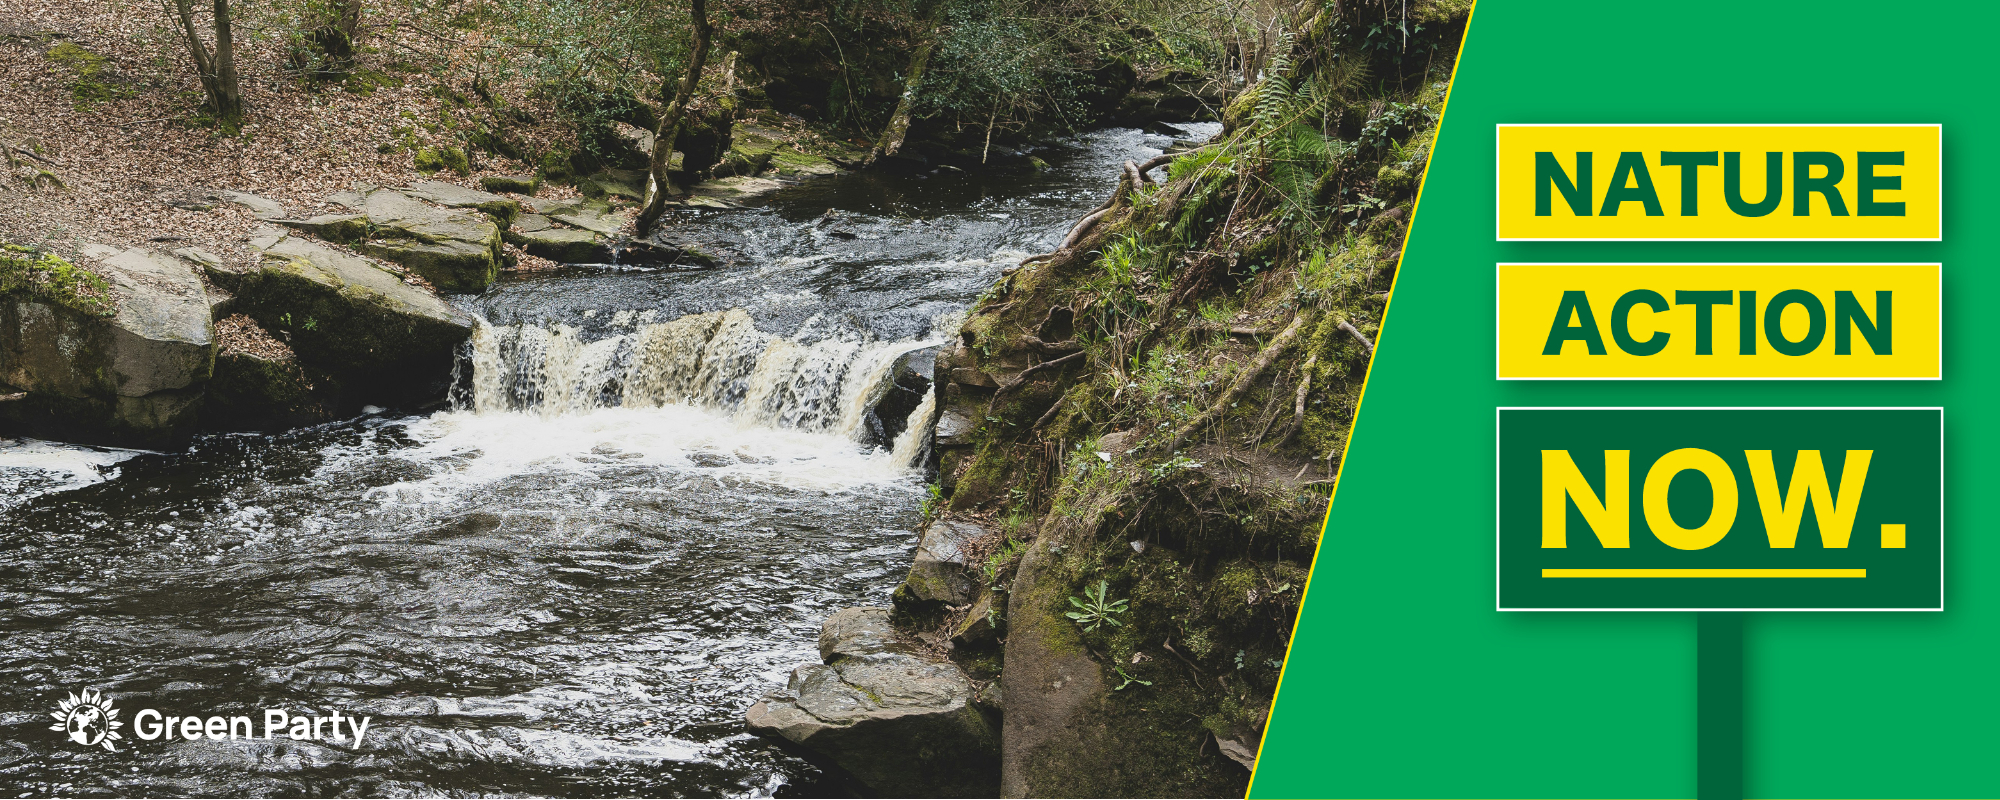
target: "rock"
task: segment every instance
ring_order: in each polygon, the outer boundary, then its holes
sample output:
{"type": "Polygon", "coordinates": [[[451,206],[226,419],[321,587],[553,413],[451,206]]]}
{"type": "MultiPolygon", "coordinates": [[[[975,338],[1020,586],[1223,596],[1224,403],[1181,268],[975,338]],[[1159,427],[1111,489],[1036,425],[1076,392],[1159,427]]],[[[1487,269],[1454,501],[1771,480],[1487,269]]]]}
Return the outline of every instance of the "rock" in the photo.
{"type": "Polygon", "coordinates": [[[705,181],[695,184],[691,189],[691,193],[697,196],[708,197],[731,201],[739,201],[751,199],[764,195],[781,188],[785,185],[779,181],[763,178],[737,176],[705,181]]]}
{"type": "Polygon", "coordinates": [[[934,442],[939,446],[959,446],[971,443],[971,435],[977,430],[978,424],[969,417],[955,410],[946,410],[939,418],[934,428],[934,442]]]}
{"type": "Polygon", "coordinates": [[[637,201],[643,201],[649,177],[644,171],[608,169],[591,175],[580,180],[577,185],[578,190],[588,197],[594,198],[613,197],[622,197],[637,201]]]}
{"type": "Polygon", "coordinates": [[[511,227],[511,231],[522,232],[529,232],[546,230],[552,227],[553,223],[548,217],[537,214],[524,214],[516,220],[511,227]]]}
{"type": "Polygon", "coordinates": [[[336,242],[350,242],[364,238],[368,232],[368,218],[363,214],[343,214],[341,215],[321,215],[306,219],[293,219],[275,218],[268,221],[287,227],[307,232],[327,241],[336,242]]]}
{"type": "Polygon", "coordinates": [[[983,592],[967,612],[966,616],[952,634],[951,640],[955,647],[981,647],[997,641],[1003,609],[995,609],[996,595],[992,592],[983,592]]]}
{"type": "Polygon", "coordinates": [[[1221,753],[1247,770],[1254,770],[1257,758],[1257,750],[1253,746],[1233,738],[1217,738],[1217,745],[1221,753]]]}
{"type": "Polygon", "coordinates": [[[412,166],[418,171],[427,174],[449,169],[461,175],[469,174],[471,167],[469,155],[463,148],[451,147],[425,147],[418,150],[413,156],[412,166]]]}
{"type": "Polygon", "coordinates": [[[504,235],[507,241],[520,247],[528,254],[563,263],[611,263],[613,256],[611,250],[605,243],[605,236],[592,231],[548,226],[544,217],[533,217],[544,221],[542,226],[533,230],[510,230],[504,235]]]}
{"type": "Polygon", "coordinates": [[[366,193],[373,191],[376,187],[370,184],[358,183],[352,189],[334,193],[325,198],[323,202],[329,205],[334,205],[346,208],[353,211],[365,211],[366,193]]]}
{"type": "Polygon", "coordinates": [[[1086,654],[1075,626],[1059,612],[1066,595],[1042,575],[1053,567],[1046,541],[1036,541],[1024,556],[1010,595],[1009,635],[1004,650],[1004,669],[1001,679],[1008,708],[1003,721],[1002,794],[1008,797],[1074,795],[1086,787],[1055,785],[1042,779],[1037,763],[1053,752],[1071,752],[1083,746],[1100,725],[1083,725],[1089,707],[1103,702],[1109,692],[1099,665],[1086,654]]]}
{"type": "Polygon", "coordinates": [[[958,367],[951,370],[950,374],[952,382],[966,386],[979,387],[987,389],[997,389],[998,383],[992,376],[974,367],[958,367]]]}
{"type": "Polygon", "coordinates": [[[175,444],[194,431],[203,384],[212,372],[215,349],[208,294],[196,270],[179,259],[136,248],[123,251],[91,244],[84,255],[98,261],[116,308],[108,317],[22,288],[0,294],[0,382],[28,395],[0,409],[0,423],[31,434],[69,441],[155,448],[175,444]]]}
{"type": "Polygon", "coordinates": [[[869,634],[836,634],[835,640],[848,643],[829,664],[804,665],[794,670],[786,687],[767,695],[745,713],[750,731],[777,739],[815,761],[843,771],[881,795],[912,797],[991,797],[999,790],[998,769],[999,740],[993,723],[971,702],[975,687],[962,670],[949,663],[934,663],[890,648],[892,643],[877,640],[875,629],[887,630],[887,609],[848,609],[828,619],[829,632],[838,618],[844,630],[864,625],[869,634]],[[879,650],[865,643],[879,642],[879,650]]]}
{"type": "MultiPolygon", "coordinates": [[[[1208,744],[1211,722],[1190,716],[1184,703],[1220,690],[1210,679],[1191,674],[1188,682],[1154,673],[1151,686],[1135,684],[1119,690],[1122,680],[1110,665],[1096,662],[1077,623],[1065,617],[1076,589],[1048,537],[1036,540],[1024,555],[1008,595],[1001,681],[1005,701],[1001,795],[1007,797],[1241,797],[1249,776],[1208,744]]],[[[1117,667],[1144,676],[1146,667],[1128,662],[1117,667]]],[[[1255,732],[1225,736],[1246,742],[1255,732]]]]}
{"type": "Polygon", "coordinates": [[[481,187],[489,192],[502,192],[529,195],[537,193],[541,187],[542,180],[539,176],[501,175],[499,176],[485,176],[480,179],[481,187]]]}
{"type": "Polygon", "coordinates": [[[335,418],[334,402],[307,375],[292,350],[246,316],[225,317],[218,325],[218,336],[228,342],[218,353],[213,377],[207,384],[202,416],[207,427],[224,430],[257,431],[276,431],[321,423],[335,418]],[[249,348],[237,343],[248,342],[249,348]]]}
{"type": "Polygon", "coordinates": [[[912,424],[929,425],[929,419],[912,420],[912,416],[923,404],[931,389],[931,378],[939,348],[934,346],[910,351],[900,356],[892,367],[892,380],[885,386],[881,396],[870,403],[866,421],[868,428],[867,443],[889,446],[912,424]]]}
{"type": "Polygon", "coordinates": [[[997,680],[988,683],[977,691],[974,698],[975,703],[996,713],[1004,711],[1004,690],[1001,682],[997,680]]]}
{"type": "Polygon", "coordinates": [[[633,219],[627,214],[614,213],[609,205],[601,201],[592,201],[588,200],[571,207],[553,210],[547,214],[550,218],[568,225],[606,235],[618,235],[633,219]]]}
{"type": "Polygon", "coordinates": [[[230,190],[226,190],[219,193],[220,198],[234,204],[250,209],[253,215],[261,219],[272,219],[288,217],[288,213],[282,204],[276,201],[253,194],[230,190]]]}
{"type": "Polygon", "coordinates": [[[656,137],[653,132],[627,123],[614,120],[608,123],[608,127],[616,139],[627,152],[628,159],[650,163],[656,137]]]}
{"type": "Polygon", "coordinates": [[[474,320],[431,293],[405,283],[396,275],[366,259],[313,241],[281,235],[263,237],[252,243],[264,252],[261,267],[245,274],[211,270],[209,277],[238,295],[238,308],[265,329],[284,335],[308,371],[327,375],[346,404],[396,405],[440,396],[447,385],[457,348],[470,337],[474,320]]]}
{"type": "Polygon", "coordinates": [[[504,254],[499,227],[483,215],[456,209],[439,209],[392,190],[378,189],[366,193],[364,206],[370,227],[370,237],[355,247],[362,252],[399,263],[424,278],[441,292],[480,292],[495,279],[504,254]]]}
{"type": "Polygon", "coordinates": [[[483,191],[475,190],[453,184],[436,181],[421,181],[408,186],[406,194],[449,208],[464,208],[475,209],[489,216],[503,229],[509,226],[522,211],[520,201],[483,191]]]}
{"type": "Polygon", "coordinates": [[[837,610],[823,622],[818,642],[819,651],[824,663],[831,664],[848,657],[862,657],[890,652],[904,652],[908,650],[894,631],[890,618],[890,609],[876,607],[855,607],[837,610]]]}
{"type": "Polygon", "coordinates": [[[220,256],[200,248],[194,247],[185,247],[174,250],[173,254],[177,257],[192,264],[201,269],[221,268],[225,262],[220,256]]]}
{"type": "Polygon", "coordinates": [[[897,600],[925,601],[957,606],[971,602],[977,587],[974,581],[974,566],[966,552],[975,543],[991,535],[985,527],[969,522],[946,520],[932,521],[923,534],[911,568],[902,590],[897,591],[897,600]]]}
{"type": "Polygon", "coordinates": [[[741,176],[753,176],[765,170],[770,164],[780,142],[776,136],[751,126],[738,124],[734,128],[732,145],[712,173],[718,177],[741,176]]]}

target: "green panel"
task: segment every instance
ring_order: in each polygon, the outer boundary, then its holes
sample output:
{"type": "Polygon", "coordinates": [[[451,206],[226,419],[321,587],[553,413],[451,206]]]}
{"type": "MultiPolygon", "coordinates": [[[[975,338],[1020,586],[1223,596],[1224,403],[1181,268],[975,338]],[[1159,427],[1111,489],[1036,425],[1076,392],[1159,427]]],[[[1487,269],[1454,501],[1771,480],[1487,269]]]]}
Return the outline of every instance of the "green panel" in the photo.
{"type": "Polygon", "coordinates": [[[2000,392],[2000,316],[1977,304],[2000,293],[1995,200],[1982,188],[2000,178],[2000,110],[1989,102],[1994,14],[1986,4],[1764,3],[1706,0],[1669,4],[1484,0],[1475,12],[1429,176],[1252,790],[1256,797],[1492,798],[1689,797],[1695,795],[1695,615],[1638,613],[1513,614],[1494,610],[1494,408],[1506,406],[1943,406],[1946,418],[1944,526],[1951,531],[1943,613],[1756,613],[1744,621],[1745,791],[1753,798],[2000,798],[2000,771],[1989,762],[2000,745],[2000,684],[1992,676],[2000,651],[2000,520],[1986,487],[2000,486],[2000,422],[1991,411],[2000,392]],[[1495,262],[1808,262],[1943,262],[1945,380],[1898,382],[1498,382],[1493,379],[1495,262]],[[1497,243],[1493,240],[1495,123],[1943,123],[1945,148],[1944,242],[1497,243]]]}
{"type": "Polygon", "coordinates": [[[1499,606],[1504,609],[1804,609],[1875,609],[1934,610],[1940,608],[1940,411],[1929,409],[1504,409],[1499,412],[1499,606]],[[1586,503],[1606,502],[1605,451],[1627,452],[1624,547],[1607,547],[1594,532],[1573,499],[1565,502],[1567,522],[1563,548],[1543,546],[1544,451],[1563,451],[1590,485],[1586,503]],[[1790,549],[1771,546],[1747,450],[1769,451],[1770,477],[1787,505],[1806,503],[1791,482],[1801,451],[1818,451],[1831,496],[1855,508],[1854,523],[1843,548],[1824,547],[1819,512],[1807,503],[1790,549]],[[1666,454],[1686,447],[1710,453],[1728,470],[1716,476],[1736,506],[1719,541],[1698,549],[1676,549],[1650,530],[1645,504],[1662,503],[1679,527],[1700,529],[1715,511],[1716,490],[1702,471],[1659,472],[1671,477],[1664,499],[1647,497],[1652,465],[1666,454]],[[1545,578],[1544,569],[1808,569],[1863,570],[1856,578],[1545,578]],[[1903,525],[1901,547],[1881,547],[1883,524],[1903,525]],[[1853,468],[1848,451],[1868,451],[1866,469],[1853,468]]]}

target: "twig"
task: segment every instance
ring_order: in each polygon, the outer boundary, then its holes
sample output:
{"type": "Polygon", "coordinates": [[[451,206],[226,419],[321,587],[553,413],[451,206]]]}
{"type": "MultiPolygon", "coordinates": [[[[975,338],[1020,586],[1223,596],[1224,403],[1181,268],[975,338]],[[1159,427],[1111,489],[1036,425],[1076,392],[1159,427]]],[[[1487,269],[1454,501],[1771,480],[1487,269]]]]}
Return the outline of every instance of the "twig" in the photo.
{"type": "Polygon", "coordinates": [[[1180,442],[1197,429],[1226,413],[1230,406],[1268,369],[1278,356],[1297,336],[1311,315],[1309,311],[1303,310],[1295,315],[1291,323],[1273,340],[1250,366],[1243,370],[1237,379],[1215,404],[1179,429],[1172,438],[1171,450],[1179,449],[1180,442]]]}
{"type": "Polygon", "coordinates": [[[11,149],[21,154],[52,165],[67,168],[66,164],[60,161],[39,154],[19,146],[11,146],[11,149]]]}
{"type": "Polygon", "coordinates": [[[1025,369],[1007,383],[1000,386],[996,391],[995,398],[1019,387],[1027,381],[1028,376],[1040,371],[1053,368],[1081,357],[1085,354],[1082,350],[1062,357],[1040,363],[1025,369]]]}
{"type": "Polygon", "coordinates": [[[1375,347],[1371,341],[1357,329],[1347,321],[1343,319],[1337,327],[1351,334],[1366,350],[1371,355],[1374,353],[1375,347]]]}

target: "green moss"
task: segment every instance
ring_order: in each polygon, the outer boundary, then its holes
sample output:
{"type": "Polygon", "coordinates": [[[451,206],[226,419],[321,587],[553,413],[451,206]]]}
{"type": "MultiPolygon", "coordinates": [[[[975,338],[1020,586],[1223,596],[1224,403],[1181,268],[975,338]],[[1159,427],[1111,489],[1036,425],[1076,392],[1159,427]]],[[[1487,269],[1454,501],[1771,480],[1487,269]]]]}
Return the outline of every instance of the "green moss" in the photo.
{"type": "Polygon", "coordinates": [[[414,169],[427,174],[449,169],[460,175],[470,174],[470,166],[468,157],[464,149],[452,147],[425,147],[417,150],[413,158],[414,169]]]}
{"type": "Polygon", "coordinates": [[[116,313],[115,303],[111,296],[108,283],[101,277],[79,267],[55,254],[18,245],[0,243],[0,288],[0,294],[19,292],[92,316],[109,317],[116,313]]]}
{"type": "Polygon", "coordinates": [[[71,85],[72,96],[80,110],[93,104],[130,97],[134,94],[131,88],[108,81],[110,62],[108,58],[90,51],[72,42],[62,42],[49,49],[45,55],[48,60],[71,70],[75,78],[71,85]]]}
{"type": "Polygon", "coordinates": [[[481,188],[490,192],[500,192],[533,195],[539,191],[542,185],[542,179],[538,176],[487,176],[480,179],[481,188]]]}
{"type": "Polygon", "coordinates": [[[341,84],[342,89],[349,93],[368,97],[380,88],[400,88],[404,83],[403,79],[378,70],[366,69],[355,69],[346,73],[341,84]]]}

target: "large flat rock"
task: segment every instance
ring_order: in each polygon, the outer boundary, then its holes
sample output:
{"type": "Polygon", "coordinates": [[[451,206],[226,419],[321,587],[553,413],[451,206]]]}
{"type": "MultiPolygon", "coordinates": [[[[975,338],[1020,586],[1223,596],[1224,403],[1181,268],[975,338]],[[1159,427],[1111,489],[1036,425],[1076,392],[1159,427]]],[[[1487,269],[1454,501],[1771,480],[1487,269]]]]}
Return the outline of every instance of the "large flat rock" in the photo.
{"type": "Polygon", "coordinates": [[[750,731],[775,738],[818,762],[838,768],[884,796],[921,797],[991,797],[999,790],[999,738],[995,725],[972,702],[975,687],[962,670],[948,662],[933,662],[903,651],[889,625],[887,608],[844,609],[828,619],[820,641],[825,664],[806,664],[794,670],[785,688],[768,695],[745,712],[750,731]]]}
{"type": "Polygon", "coordinates": [[[441,292],[480,292],[496,278],[503,255],[500,227],[483,214],[467,210],[439,208],[394,190],[377,189],[367,192],[361,204],[370,226],[369,237],[355,246],[361,252],[395,262],[422,277],[441,292]]]}
{"type": "Polygon", "coordinates": [[[88,313],[25,291],[0,295],[0,382],[28,393],[19,402],[8,403],[0,422],[29,434],[72,441],[133,446],[166,446],[192,433],[200,398],[199,386],[209,378],[216,354],[208,294],[194,268],[177,258],[136,248],[124,250],[92,245],[84,250],[110,288],[115,310],[110,316],[88,313]]]}
{"type": "Polygon", "coordinates": [[[472,317],[365,258],[312,240],[277,234],[253,242],[262,252],[261,267],[248,273],[211,273],[215,280],[238,295],[237,308],[267,330],[286,339],[302,363],[334,378],[347,401],[389,405],[435,396],[448,381],[457,347],[469,338],[474,323],[472,317]]]}
{"type": "Polygon", "coordinates": [[[521,204],[516,200],[487,192],[438,181],[420,181],[410,185],[406,191],[409,195],[445,207],[477,210],[486,214],[504,229],[521,213],[521,204]]]}

